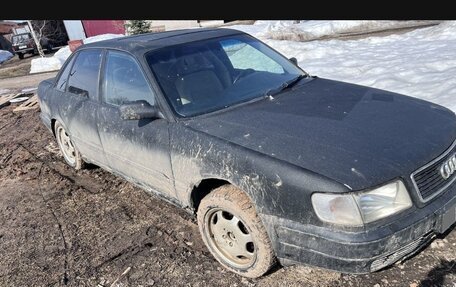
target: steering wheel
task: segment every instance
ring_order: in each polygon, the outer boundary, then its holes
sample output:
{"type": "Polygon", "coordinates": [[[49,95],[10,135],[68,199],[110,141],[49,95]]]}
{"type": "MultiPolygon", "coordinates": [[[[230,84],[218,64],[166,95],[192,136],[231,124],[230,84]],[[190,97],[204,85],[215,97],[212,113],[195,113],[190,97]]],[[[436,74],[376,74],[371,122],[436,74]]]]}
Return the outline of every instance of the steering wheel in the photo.
{"type": "Polygon", "coordinates": [[[255,72],[256,71],[250,68],[243,70],[242,71],[238,73],[238,75],[234,78],[233,83],[234,84],[240,79],[250,74],[255,72]]]}

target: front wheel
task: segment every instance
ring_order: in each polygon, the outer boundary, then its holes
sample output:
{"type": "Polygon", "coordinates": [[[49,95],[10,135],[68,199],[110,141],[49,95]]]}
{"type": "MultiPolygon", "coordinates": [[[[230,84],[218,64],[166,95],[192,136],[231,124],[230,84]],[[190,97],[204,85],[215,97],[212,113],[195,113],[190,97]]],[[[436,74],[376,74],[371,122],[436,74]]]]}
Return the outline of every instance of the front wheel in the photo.
{"type": "Polygon", "coordinates": [[[206,245],[215,258],[227,269],[246,277],[252,278],[256,278],[261,276],[265,273],[274,265],[276,261],[272,246],[267,233],[250,200],[246,194],[234,186],[228,185],[224,185],[214,190],[201,201],[197,214],[199,230],[206,245]]]}
{"type": "Polygon", "coordinates": [[[24,54],[22,53],[17,53],[19,59],[24,59],[24,54]]]}
{"type": "Polygon", "coordinates": [[[55,127],[54,127],[56,139],[58,143],[60,149],[67,164],[77,170],[81,169],[83,166],[83,161],[81,155],[74,145],[69,135],[64,128],[60,123],[56,122],[55,127]]]}

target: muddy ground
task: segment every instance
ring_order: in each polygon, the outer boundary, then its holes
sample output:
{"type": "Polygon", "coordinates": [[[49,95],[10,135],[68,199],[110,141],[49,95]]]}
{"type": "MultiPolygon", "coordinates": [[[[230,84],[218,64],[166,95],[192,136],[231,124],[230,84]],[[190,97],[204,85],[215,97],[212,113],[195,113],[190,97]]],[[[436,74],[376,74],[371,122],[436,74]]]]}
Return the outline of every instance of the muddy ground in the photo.
{"type": "Polygon", "coordinates": [[[445,286],[456,287],[456,230],[437,240],[418,255],[401,264],[397,264],[388,269],[368,275],[349,275],[308,267],[296,267],[278,268],[265,277],[256,280],[246,279],[226,271],[214,260],[203,245],[194,218],[183,211],[150,195],[122,179],[94,166],[75,172],[64,163],[51,133],[40,123],[38,111],[27,111],[17,114],[12,112],[13,106],[0,109],[0,286],[330,286],[445,286]]]}

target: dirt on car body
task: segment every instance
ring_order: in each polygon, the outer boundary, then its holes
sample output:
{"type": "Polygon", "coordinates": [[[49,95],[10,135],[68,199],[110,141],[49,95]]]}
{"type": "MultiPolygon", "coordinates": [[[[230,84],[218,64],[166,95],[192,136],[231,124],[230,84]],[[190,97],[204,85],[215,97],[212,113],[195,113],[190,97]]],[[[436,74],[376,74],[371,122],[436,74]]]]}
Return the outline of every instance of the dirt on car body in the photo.
{"type": "Polygon", "coordinates": [[[452,231],[434,242],[415,257],[382,271],[366,275],[348,275],[305,266],[276,269],[261,279],[246,279],[223,269],[209,253],[202,241],[194,217],[182,210],[162,201],[122,179],[94,166],[84,170],[74,171],[64,163],[52,136],[41,123],[37,111],[13,113],[14,105],[0,109],[0,263],[0,286],[112,286],[166,286],[376,286],[455,286],[456,278],[456,230],[452,231]]]}

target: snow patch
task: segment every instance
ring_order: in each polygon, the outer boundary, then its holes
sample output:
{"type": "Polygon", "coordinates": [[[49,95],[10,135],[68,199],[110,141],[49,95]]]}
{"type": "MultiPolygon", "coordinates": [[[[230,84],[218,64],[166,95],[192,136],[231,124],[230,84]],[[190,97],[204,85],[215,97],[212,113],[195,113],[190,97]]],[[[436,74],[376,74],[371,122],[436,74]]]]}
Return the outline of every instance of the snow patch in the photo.
{"type": "Polygon", "coordinates": [[[40,58],[32,59],[31,62],[31,68],[30,73],[35,73],[51,71],[59,70],[61,68],[62,64],[57,58],[53,57],[49,57],[47,58],[40,58]]]}
{"type": "Polygon", "coordinates": [[[267,38],[271,39],[282,40],[307,41],[322,38],[347,34],[353,34],[366,33],[391,29],[395,29],[419,25],[423,21],[307,21],[296,24],[287,25],[279,24],[270,26],[268,31],[265,33],[267,38]]]}
{"type": "Polygon", "coordinates": [[[338,21],[326,21],[318,20],[306,21],[302,20],[298,23],[295,21],[256,21],[254,25],[236,25],[228,27],[229,28],[240,30],[259,38],[266,39],[301,41],[307,41],[347,34],[367,33],[371,32],[417,26],[426,23],[439,23],[435,21],[374,21],[370,20],[338,21]]]}
{"type": "Polygon", "coordinates": [[[115,38],[123,37],[126,35],[118,34],[103,34],[95,36],[94,36],[87,38],[83,40],[84,44],[87,44],[104,40],[107,40],[115,38]]]}
{"type": "Polygon", "coordinates": [[[8,89],[4,89],[0,88],[0,95],[6,94],[10,92],[10,90],[8,89]]]}
{"type": "Polygon", "coordinates": [[[8,60],[14,56],[13,54],[8,51],[4,50],[0,50],[0,64],[8,60]]]}
{"type": "Polygon", "coordinates": [[[72,53],[70,49],[69,50],[69,46],[65,46],[58,50],[53,56],[53,58],[57,58],[60,62],[62,67],[66,60],[71,54],[72,53]]]}
{"type": "MultiPolygon", "coordinates": [[[[70,51],[69,46],[65,46],[60,49],[51,57],[49,57],[34,59],[31,62],[31,69],[30,73],[35,73],[51,71],[59,70],[63,65],[68,57],[73,53],[70,51]]],[[[116,38],[125,36],[121,34],[103,34],[87,38],[83,40],[84,44],[85,44],[116,38]]]]}
{"type": "Polygon", "coordinates": [[[288,57],[296,57],[301,67],[311,74],[326,78],[354,83],[392,91],[430,101],[439,104],[456,111],[456,21],[448,21],[432,27],[419,29],[400,35],[392,35],[384,37],[372,37],[356,40],[331,40],[304,42],[272,40],[265,40],[265,42],[288,57]]]}
{"type": "Polygon", "coordinates": [[[23,93],[29,93],[33,92],[37,90],[37,87],[32,87],[28,88],[25,88],[20,91],[23,93]]]}

